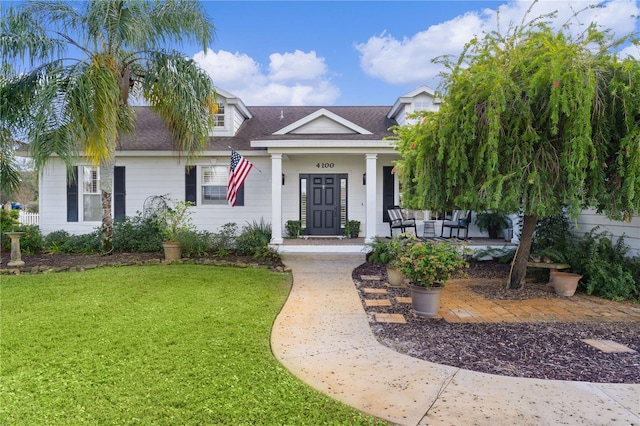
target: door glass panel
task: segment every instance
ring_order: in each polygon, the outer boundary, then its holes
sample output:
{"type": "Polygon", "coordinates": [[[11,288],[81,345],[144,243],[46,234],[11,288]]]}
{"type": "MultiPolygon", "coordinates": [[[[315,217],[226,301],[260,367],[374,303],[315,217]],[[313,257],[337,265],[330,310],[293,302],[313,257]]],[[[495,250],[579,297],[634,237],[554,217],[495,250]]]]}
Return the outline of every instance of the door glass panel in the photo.
{"type": "Polygon", "coordinates": [[[307,179],[303,177],[300,181],[300,197],[301,209],[300,214],[301,226],[303,230],[307,228],[307,179]]]}
{"type": "Polygon", "coordinates": [[[347,178],[341,178],[340,181],[340,224],[341,228],[344,228],[347,218],[347,178]]]}

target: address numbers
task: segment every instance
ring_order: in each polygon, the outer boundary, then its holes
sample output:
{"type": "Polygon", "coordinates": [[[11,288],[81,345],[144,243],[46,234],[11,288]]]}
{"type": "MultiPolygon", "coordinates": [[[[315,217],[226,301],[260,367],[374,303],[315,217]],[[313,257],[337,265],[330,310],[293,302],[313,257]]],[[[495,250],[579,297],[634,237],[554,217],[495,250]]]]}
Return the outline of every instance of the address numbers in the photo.
{"type": "Polygon", "coordinates": [[[317,169],[318,168],[324,169],[329,168],[334,168],[334,166],[335,164],[331,162],[320,162],[316,164],[317,169]]]}

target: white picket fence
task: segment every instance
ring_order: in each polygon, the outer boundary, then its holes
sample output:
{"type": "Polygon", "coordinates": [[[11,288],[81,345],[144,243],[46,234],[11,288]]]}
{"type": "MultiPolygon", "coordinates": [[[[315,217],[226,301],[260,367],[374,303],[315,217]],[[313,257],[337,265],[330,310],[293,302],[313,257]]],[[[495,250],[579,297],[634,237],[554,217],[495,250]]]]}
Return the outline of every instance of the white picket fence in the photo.
{"type": "Polygon", "coordinates": [[[31,213],[23,211],[19,211],[19,221],[21,225],[39,225],[39,213],[31,213]]]}

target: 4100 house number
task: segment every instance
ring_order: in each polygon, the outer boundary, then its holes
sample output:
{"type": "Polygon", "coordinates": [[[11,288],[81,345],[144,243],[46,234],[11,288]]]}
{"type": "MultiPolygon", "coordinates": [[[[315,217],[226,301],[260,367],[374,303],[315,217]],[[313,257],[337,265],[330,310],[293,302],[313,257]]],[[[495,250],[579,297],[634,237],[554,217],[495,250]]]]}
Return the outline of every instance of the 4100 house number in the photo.
{"type": "Polygon", "coordinates": [[[315,167],[324,169],[327,168],[334,168],[335,163],[325,162],[320,163],[320,162],[315,165],[317,166],[315,167]]]}

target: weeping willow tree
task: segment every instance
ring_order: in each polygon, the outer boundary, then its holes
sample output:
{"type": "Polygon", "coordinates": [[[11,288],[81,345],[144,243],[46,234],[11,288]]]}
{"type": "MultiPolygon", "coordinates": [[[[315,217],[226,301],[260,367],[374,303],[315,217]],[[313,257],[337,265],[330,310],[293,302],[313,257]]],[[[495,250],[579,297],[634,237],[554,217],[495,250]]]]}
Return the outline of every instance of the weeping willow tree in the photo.
{"type": "Polygon", "coordinates": [[[6,10],[0,22],[0,56],[5,63],[15,63],[20,72],[2,78],[2,102],[20,99],[20,109],[12,108],[0,121],[0,153],[8,146],[8,133],[17,125],[23,129],[37,170],[41,170],[52,156],[60,157],[70,168],[81,158],[100,168],[102,219],[102,250],[108,254],[112,247],[112,198],[115,155],[121,135],[133,131],[135,116],[129,100],[134,97],[143,100],[163,118],[172,134],[177,152],[188,157],[196,155],[208,142],[216,108],[214,87],[210,77],[192,60],[166,46],[195,42],[205,51],[213,39],[214,29],[200,3],[194,0],[95,0],[84,2],[48,1],[30,1],[6,10]]]}
{"type": "Polygon", "coordinates": [[[494,32],[471,40],[456,61],[441,57],[446,69],[442,76],[442,107],[438,112],[417,114],[417,124],[396,127],[397,149],[403,158],[396,165],[403,189],[403,203],[409,208],[442,210],[457,207],[482,211],[521,212],[524,218],[519,246],[512,265],[508,288],[517,289],[523,286],[533,235],[538,219],[566,211],[575,219],[584,207],[591,206],[615,220],[628,219],[640,210],[640,68],[638,60],[628,57],[619,57],[615,52],[626,43],[639,44],[635,33],[617,39],[591,24],[581,35],[571,36],[566,27],[556,32],[550,25],[553,13],[510,28],[505,35],[494,32]]]}

